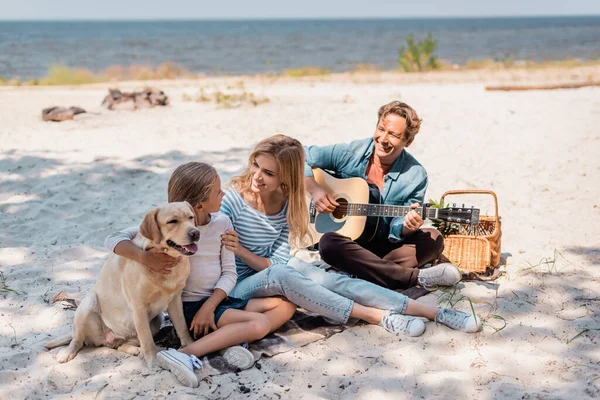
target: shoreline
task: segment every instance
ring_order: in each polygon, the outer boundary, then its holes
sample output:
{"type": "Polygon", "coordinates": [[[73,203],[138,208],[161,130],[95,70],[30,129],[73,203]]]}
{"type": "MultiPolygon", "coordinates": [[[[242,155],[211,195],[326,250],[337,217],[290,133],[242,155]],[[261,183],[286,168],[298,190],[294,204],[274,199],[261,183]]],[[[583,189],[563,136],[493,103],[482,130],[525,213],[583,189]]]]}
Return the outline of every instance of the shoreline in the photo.
{"type": "Polygon", "coordinates": [[[417,82],[423,82],[423,77],[442,77],[446,76],[459,77],[475,73],[480,79],[488,76],[511,74],[518,78],[537,74],[541,71],[578,71],[595,70],[600,67],[600,59],[589,60],[575,59],[551,60],[538,63],[526,60],[511,61],[509,66],[505,62],[488,59],[477,59],[462,65],[448,63],[440,59],[440,68],[414,72],[403,71],[399,68],[388,70],[380,69],[374,64],[359,64],[353,69],[341,72],[333,72],[325,67],[308,66],[269,73],[239,75],[191,73],[168,61],[158,66],[152,67],[137,65],[124,66],[116,65],[97,72],[58,65],[51,67],[49,75],[37,79],[21,80],[17,78],[9,79],[0,76],[0,89],[4,87],[58,87],[62,86],[87,87],[105,84],[126,84],[132,82],[179,82],[227,79],[295,79],[314,78],[323,79],[328,77],[349,76],[377,76],[396,77],[400,81],[415,78],[417,82]],[[149,78],[121,78],[129,69],[149,78]],[[56,68],[56,72],[52,72],[52,68],[56,68]],[[53,73],[59,76],[52,77],[53,73]]]}

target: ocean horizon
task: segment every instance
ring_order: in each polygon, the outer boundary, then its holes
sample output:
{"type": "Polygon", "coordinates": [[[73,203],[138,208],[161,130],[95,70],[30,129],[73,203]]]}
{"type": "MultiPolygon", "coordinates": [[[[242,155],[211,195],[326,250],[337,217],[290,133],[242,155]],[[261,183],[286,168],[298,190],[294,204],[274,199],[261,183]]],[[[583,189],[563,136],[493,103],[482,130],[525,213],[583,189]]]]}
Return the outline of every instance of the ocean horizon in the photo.
{"type": "Polygon", "coordinates": [[[461,64],[478,59],[543,61],[569,59],[600,60],[600,16],[540,17],[413,18],[391,19],[379,18],[307,19],[153,20],[76,20],[0,21],[0,77],[6,79],[37,79],[46,75],[50,66],[59,65],[98,71],[114,65],[128,66],[132,64],[154,66],[170,60],[191,72],[212,75],[237,75],[281,72],[287,69],[316,65],[338,73],[350,70],[361,64],[371,64],[385,70],[397,68],[398,51],[410,33],[420,39],[431,33],[438,42],[436,56],[447,62],[461,64]]]}

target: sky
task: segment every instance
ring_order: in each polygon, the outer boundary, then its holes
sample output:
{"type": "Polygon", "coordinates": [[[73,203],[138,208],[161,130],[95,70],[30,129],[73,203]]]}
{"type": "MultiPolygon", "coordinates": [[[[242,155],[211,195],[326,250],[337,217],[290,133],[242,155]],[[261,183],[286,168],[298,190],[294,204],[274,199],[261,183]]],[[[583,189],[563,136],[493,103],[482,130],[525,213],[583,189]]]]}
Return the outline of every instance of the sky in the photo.
{"type": "Polygon", "coordinates": [[[600,15],[600,0],[502,0],[498,1],[480,0],[306,0],[293,1],[285,0],[227,0],[215,1],[185,0],[28,0],[0,0],[0,20],[48,20],[141,19],[262,19],[285,18],[388,18],[502,16],[600,15]]]}

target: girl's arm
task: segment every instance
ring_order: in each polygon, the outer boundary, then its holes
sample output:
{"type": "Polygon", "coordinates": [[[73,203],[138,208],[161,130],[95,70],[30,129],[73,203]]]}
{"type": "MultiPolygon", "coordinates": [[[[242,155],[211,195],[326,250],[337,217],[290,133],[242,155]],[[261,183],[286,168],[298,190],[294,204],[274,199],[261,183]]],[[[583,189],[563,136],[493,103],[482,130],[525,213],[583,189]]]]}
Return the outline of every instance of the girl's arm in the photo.
{"type": "MultiPolygon", "coordinates": [[[[221,244],[220,254],[221,253],[220,261],[221,275],[215,286],[213,293],[202,306],[195,315],[190,327],[194,338],[200,334],[207,335],[210,327],[215,331],[217,327],[214,321],[214,312],[216,308],[229,294],[237,282],[237,276],[234,253],[221,244]]],[[[223,216],[225,224],[221,229],[230,230],[234,229],[228,217],[223,216]]]]}
{"type": "MultiPolygon", "coordinates": [[[[221,255],[220,259],[221,267],[221,276],[215,285],[215,289],[221,289],[228,295],[234,287],[237,282],[237,274],[235,260],[235,254],[221,243],[220,253],[221,255]]],[[[230,220],[226,216],[222,216],[225,221],[223,225],[223,231],[233,231],[233,226],[230,220]]]]}
{"type": "Polygon", "coordinates": [[[227,297],[227,293],[221,289],[215,288],[213,293],[205,302],[195,315],[190,325],[190,329],[192,332],[192,336],[195,340],[200,335],[206,335],[209,333],[209,329],[217,330],[217,326],[214,321],[214,312],[217,306],[227,297]]]}
{"type": "Polygon", "coordinates": [[[144,251],[132,243],[132,241],[138,233],[138,227],[133,227],[125,230],[113,233],[108,236],[105,241],[105,247],[115,254],[135,261],[147,267],[152,271],[164,274],[169,274],[174,266],[178,264],[180,257],[174,258],[155,249],[144,251]]]}

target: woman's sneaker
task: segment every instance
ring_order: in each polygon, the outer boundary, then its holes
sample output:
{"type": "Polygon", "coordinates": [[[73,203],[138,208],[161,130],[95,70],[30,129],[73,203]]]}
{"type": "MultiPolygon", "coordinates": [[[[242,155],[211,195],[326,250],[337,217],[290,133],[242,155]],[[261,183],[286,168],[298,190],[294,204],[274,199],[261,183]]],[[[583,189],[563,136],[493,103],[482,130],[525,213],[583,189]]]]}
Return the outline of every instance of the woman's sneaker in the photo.
{"type": "Polygon", "coordinates": [[[159,366],[166,370],[168,370],[173,373],[180,382],[185,386],[194,388],[198,387],[199,383],[198,379],[193,369],[202,369],[202,362],[195,356],[186,354],[173,349],[167,349],[169,350],[164,350],[157,353],[157,358],[159,366]]]}
{"type": "Polygon", "coordinates": [[[436,316],[435,321],[456,330],[471,333],[478,332],[482,327],[482,322],[475,314],[446,308],[440,308],[438,313],[436,316]]]}
{"type": "Polygon", "coordinates": [[[452,286],[458,283],[461,279],[462,275],[458,267],[450,263],[442,263],[425,269],[421,269],[418,276],[418,282],[420,286],[426,289],[432,289],[438,286],[452,286]]]}
{"type": "Polygon", "coordinates": [[[422,335],[425,330],[425,324],[421,319],[414,317],[401,314],[393,310],[388,310],[384,315],[381,321],[378,325],[383,327],[391,333],[408,335],[409,336],[414,337],[422,335]]]}
{"type": "Polygon", "coordinates": [[[220,353],[227,363],[234,367],[238,368],[241,370],[247,369],[253,366],[255,361],[254,356],[249,350],[241,345],[230,347],[220,352],[220,353]]]}

